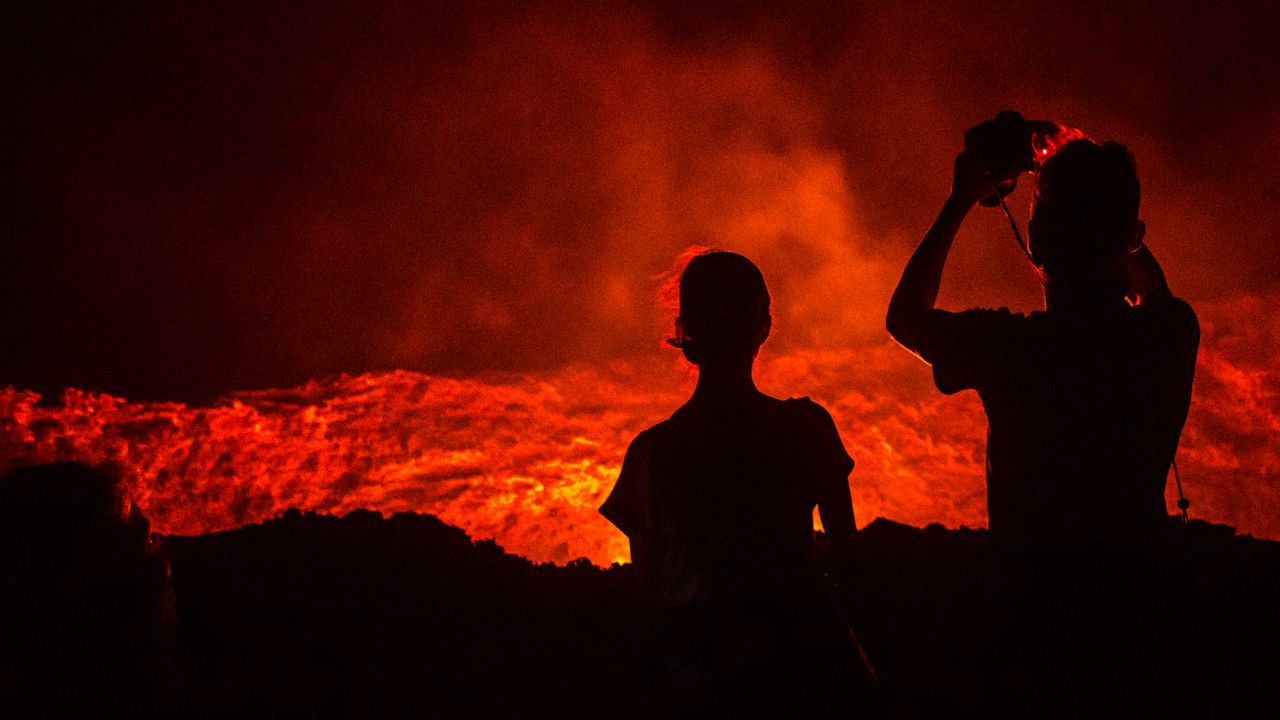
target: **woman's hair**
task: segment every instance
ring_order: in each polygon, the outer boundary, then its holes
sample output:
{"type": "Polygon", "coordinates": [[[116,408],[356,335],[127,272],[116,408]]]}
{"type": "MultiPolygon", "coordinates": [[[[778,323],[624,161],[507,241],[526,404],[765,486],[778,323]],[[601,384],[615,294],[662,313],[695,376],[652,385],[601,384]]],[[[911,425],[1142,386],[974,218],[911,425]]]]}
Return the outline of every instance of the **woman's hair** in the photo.
{"type": "Polygon", "coordinates": [[[761,272],[749,259],[734,252],[712,251],[692,257],[681,275],[679,285],[679,315],[676,320],[676,337],[669,343],[681,349],[688,360],[697,365],[742,355],[754,355],[764,337],[761,331],[770,323],[770,297],[761,272]]]}

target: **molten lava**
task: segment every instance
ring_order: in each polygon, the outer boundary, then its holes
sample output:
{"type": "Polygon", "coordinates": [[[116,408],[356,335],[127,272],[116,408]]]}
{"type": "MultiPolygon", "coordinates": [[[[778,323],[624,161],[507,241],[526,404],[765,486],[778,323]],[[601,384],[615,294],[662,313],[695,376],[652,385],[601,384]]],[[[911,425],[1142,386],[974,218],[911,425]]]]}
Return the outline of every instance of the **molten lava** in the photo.
{"type": "MultiPolygon", "coordinates": [[[[564,562],[581,556],[601,565],[628,559],[628,541],[595,511],[615,482],[626,446],[641,429],[669,415],[687,397],[689,379],[665,357],[533,376],[450,379],[403,371],[338,377],[293,388],[236,393],[210,408],[173,403],[136,403],[108,395],[67,389],[58,405],[41,405],[37,393],[11,388],[0,391],[0,459],[4,467],[66,459],[120,463],[130,478],[136,498],[159,532],[178,534],[209,533],[271,518],[290,507],[339,514],[360,508],[431,513],[479,538],[493,538],[508,549],[537,561],[564,562]]],[[[880,516],[914,524],[986,525],[983,473],[985,417],[974,393],[944,398],[931,388],[927,369],[899,348],[889,343],[864,351],[797,351],[760,358],[761,389],[776,395],[811,395],[830,409],[856,466],[850,480],[860,525],[880,516]]],[[[1265,537],[1280,538],[1280,421],[1275,364],[1256,348],[1275,348],[1274,328],[1240,319],[1241,302],[1265,318],[1280,312],[1277,297],[1256,298],[1199,308],[1204,332],[1193,405],[1178,457],[1194,515],[1265,537]]]]}

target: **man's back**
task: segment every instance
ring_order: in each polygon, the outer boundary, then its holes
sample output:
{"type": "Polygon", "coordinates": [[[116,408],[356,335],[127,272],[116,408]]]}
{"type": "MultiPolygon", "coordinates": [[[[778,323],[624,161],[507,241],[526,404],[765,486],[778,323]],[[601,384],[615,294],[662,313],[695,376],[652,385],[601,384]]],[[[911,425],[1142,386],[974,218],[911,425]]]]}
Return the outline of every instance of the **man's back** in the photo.
{"type": "Polygon", "coordinates": [[[1023,317],[1004,310],[977,310],[944,315],[939,336],[922,355],[934,365],[935,383],[945,393],[973,387],[981,395],[989,420],[987,472],[990,525],[1001,542],[1025,548],[1066,543],[1105,543],[1144,534],[1165,521],[1164,484],[1188,410],[1199,332],[1195,314],[1185,302],[1171,297],[1138,308],[1119,305],[1098,313],[1083,314],[1038,312],[1023,317]]]}

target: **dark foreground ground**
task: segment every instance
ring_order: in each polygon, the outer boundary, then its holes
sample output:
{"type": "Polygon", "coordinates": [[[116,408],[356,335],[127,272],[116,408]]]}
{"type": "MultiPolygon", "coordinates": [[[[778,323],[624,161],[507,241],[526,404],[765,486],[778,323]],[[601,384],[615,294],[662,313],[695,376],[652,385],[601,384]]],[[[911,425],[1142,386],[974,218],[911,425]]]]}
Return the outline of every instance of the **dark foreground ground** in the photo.
{"type": "MultiPolygon", "coordinates": [[[[581,560],[566,567],[533,564],[428,516],[358,512],[341,519],[294,512],[276,521],[218,534],[168,539],[179,618],[176,643],[181,672],[181,714],[208,716],[346,717],[351,716],[484,717],[626,717],[645,707],[645,662],[652,626],[632,600],[630,566],[601,570],[581,560]]],[[[1000,620],[993,611],[986,531],[915,528],[878,520],[862,532],[864,565],[855,613],[859,632],[882,677],[883,694],[901,717],[969,717],[983,715],[993,664],[993,639],[1000,620]]],[[[1169,693],[1197,698],[1193,714],[1208,717],[1279,716],[1276,668],[1280,666],[1280,543],[1235,536],[1230,528],[1197,523],[1179,532],[1170,548],[1180,570],[1179,626],[1170,629],[1193,637],[1198,659],[1168,683],[1169,693]]]]}

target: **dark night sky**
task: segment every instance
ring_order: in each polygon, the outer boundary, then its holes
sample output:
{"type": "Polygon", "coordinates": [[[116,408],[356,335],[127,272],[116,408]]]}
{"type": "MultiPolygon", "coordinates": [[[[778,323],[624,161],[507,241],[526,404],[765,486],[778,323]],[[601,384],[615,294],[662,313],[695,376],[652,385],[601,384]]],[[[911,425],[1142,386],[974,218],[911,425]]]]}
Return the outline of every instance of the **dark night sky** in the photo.
{"type": "MultiPolygon", "coordinates": [[[[492,370],[536,371],[651,352],[656,345],[651,281],[687,243],[735,245],[734,223],[789,191],[762,189],[755,172],[833,173],[854,225],[825,244],[805,235],[758,248],[774,289],[800,295],[812,277],[849,277],[830,286],[829,303],[857,306],[834,326],[793,321],[775,340],[783,346],[852,346],[884,339],[879,322],[895,273],[941,201],[962,129],[1007,106],[1081,127],[1096,137],[1127,142],[1138,158],[1151,241],[1176,290],[1194,303],[1276,293],[1280,254],[1280,68],[1273,51],[1280,14],[1272,3],[1085,3],[1070,11],[1055,2],[991,2],[975,15],[963,3],[749,6],[352,3],[6,3],[3,7],[3,219],[0,228],[0,382],[52,393],[68,385],[143,398],[204,400],[229,390],[284,385],[343,371],[401,368],[465,375],[492,370]]],[[[1034,292],[1004,235],[957,250],[946,298],[955,303],[1035,305],[1034,292]]],[[[999,218],[986,215],[973,232],[1003,233],[999,218]]]]}

